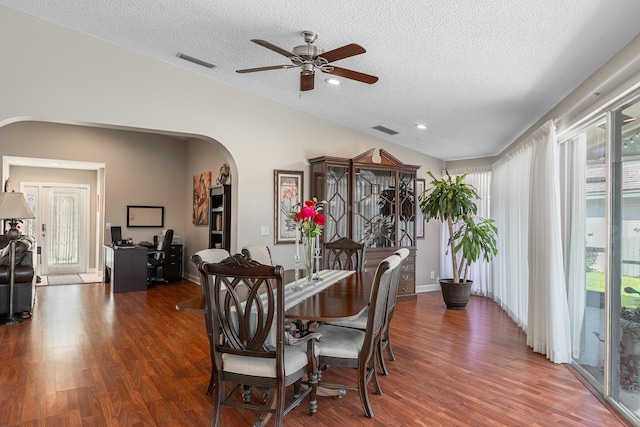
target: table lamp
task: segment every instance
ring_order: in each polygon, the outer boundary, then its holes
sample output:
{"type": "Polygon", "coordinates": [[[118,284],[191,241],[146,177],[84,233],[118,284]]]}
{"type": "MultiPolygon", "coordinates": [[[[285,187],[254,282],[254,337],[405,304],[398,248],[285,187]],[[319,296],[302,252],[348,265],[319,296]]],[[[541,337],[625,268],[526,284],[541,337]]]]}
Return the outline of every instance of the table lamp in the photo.
{"type": "Polygon", "coordinates": [[[14,300],[15,272],[15,256],[16,242],[21,233],[17,228],[17,224],[23,219],[34,219],[35,217],[27,203],[23,193],[9,192],[0,193],[0,219],[9,220],[10,228],[6,233],[9,240],[10,250],[10,271],[9,294],[9,310],[8,317],[0,317],[0,324],[15,324],[21,321],[21,319],[15,319],[13,310],[14,300]]]}

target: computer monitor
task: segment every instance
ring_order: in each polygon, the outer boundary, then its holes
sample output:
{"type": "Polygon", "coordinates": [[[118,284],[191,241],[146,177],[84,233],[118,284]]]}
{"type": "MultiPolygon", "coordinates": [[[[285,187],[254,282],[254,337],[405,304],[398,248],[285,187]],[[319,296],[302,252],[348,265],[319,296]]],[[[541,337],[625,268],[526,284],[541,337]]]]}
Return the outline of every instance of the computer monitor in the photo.
{"type": "Polygon", "coordinates": [[[112,244],[116,245],[120,244],[120,243],[122,239],[122,235],[121,226],[111,226],[111,240],[112,244]]]}

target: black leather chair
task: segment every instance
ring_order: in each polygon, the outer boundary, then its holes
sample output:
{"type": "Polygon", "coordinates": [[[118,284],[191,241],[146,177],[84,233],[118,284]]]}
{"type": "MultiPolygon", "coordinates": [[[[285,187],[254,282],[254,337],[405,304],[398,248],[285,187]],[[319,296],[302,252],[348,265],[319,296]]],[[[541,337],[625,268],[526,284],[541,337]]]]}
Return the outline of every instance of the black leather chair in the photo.
{"type": "Polygon", "coordinates": [[[173,238],[173,229],[168,229],[165,234],[164,238],[159,246],[157,250],[148,251],[147,268],[147,284],[151,285],[154,283],[167,283],[167,280],[163,277],[162,268],[167,258],[167,254],[170,248],[173,238]]]}
{"type": "MultiPolygon", "coordinates": [[[[32,246],[34,242],[23,236],[16,243],[16,259],[14,289],[14,298],[13,315],[24,318],[30,317],[32,312],[35,292],[34,291],[34,267],[32,246]]],[[[0,317],[9,315],[10,275],[10,263],[9,242],[6,235],[0,235],[0,278],[0,317]]]]}

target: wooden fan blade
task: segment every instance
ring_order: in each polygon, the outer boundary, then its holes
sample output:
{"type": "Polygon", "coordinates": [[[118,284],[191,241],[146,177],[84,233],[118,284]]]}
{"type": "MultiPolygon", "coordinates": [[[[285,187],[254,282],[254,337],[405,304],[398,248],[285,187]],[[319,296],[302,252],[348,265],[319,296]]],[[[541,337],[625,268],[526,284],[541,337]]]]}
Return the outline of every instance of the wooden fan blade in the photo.
{"type": "Polygon", "coordinates": [[[324,53],[319,56],[327,60],[329,63],[346,58],[365,53],[366,51],[363,47],[357,44],[350,44],[324,53]]]}
{"type": "Polygon", "coordinates": [[[294,54],[284,49],[270,43],[264,40],[256,39],[251,39],[251,41],[259,45],[271,50],[284,56],[289,58],[295,56],[294,54]]]}
{"type": "Polygon", "coordinates": [[[315,77],[313,73],[309,73],[301,72],[300,77],[300,91],[306,91],[313,90],[314,88],[314,83],[315,77]]]}
{"type": "Polygon", "coordinates": [[[358,81],[369,84],[377,83],[378,77],[351,70],[333,66],[330,66],[334,69],[331,71],[323,71],[323,72],[334,75],[358,81]]]}
{"type": "Polygon", "coordinates": [[[237,73],[249,73],[261,71],[275,70],[282,69],[294,68],[297,66],[293,65],[277,65],[275,66],[271,66],[261,67],[246,69],[236,70],[237,73]]]}

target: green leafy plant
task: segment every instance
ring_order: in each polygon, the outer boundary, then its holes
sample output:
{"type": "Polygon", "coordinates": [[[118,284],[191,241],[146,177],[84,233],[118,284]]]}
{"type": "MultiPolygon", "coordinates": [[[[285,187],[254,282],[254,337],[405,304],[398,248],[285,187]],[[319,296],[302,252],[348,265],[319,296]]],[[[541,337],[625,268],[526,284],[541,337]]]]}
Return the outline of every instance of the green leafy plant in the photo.
{"type": "Polygon", "coordinates": [[[475,201],[479,198],[475,187],[464,182],[465,175],[453,177],[448,174],[441,179],[437,179],[431,172],[426,172],[431,178],[431,187],[426,189],[419,197],[420,208],[426,221],[434,219],[447,223],[450,238],[448,243],[454,277],[453,283],[465,283],[470,265],[481,258],[489,262],[497,253],[497,228],[492,219],[474,219],[477,214],[477,206],[475,201]],[[457,254],[461,254],[460,261],[457,254]]]}

